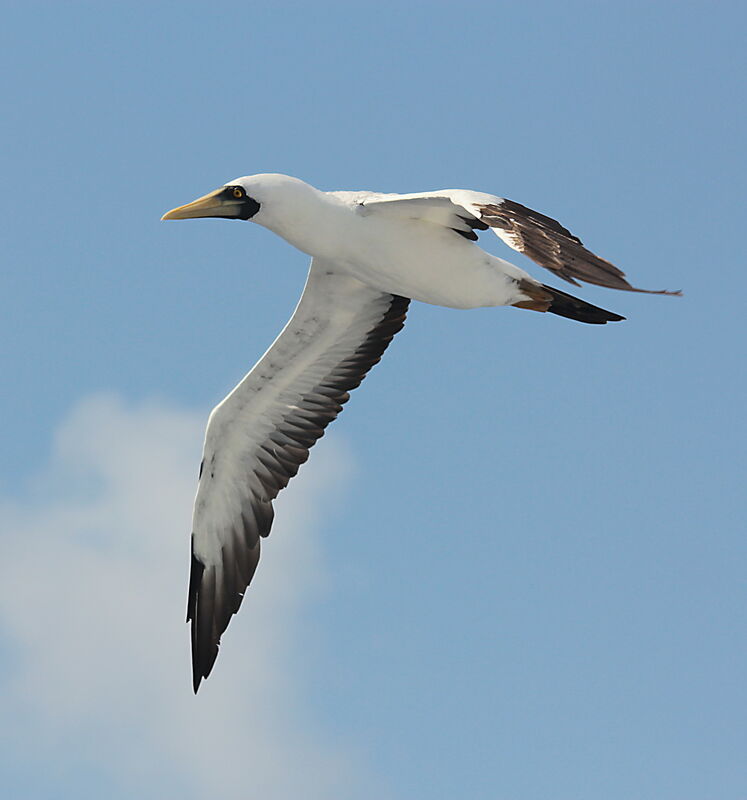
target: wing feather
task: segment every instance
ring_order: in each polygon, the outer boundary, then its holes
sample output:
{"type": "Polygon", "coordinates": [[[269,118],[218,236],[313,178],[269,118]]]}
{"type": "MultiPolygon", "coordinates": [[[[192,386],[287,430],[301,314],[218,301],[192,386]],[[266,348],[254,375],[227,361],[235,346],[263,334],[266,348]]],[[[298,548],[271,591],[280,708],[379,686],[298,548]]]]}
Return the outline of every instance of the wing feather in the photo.
{"type": "Polygon", "coordinates": [[[374,364],[378,362],[393,336],[403,327],[409,300],[373,289],[348,276],[336,273],[332,263],[313,260],[305,290],[290,322],[256,366],[212,413],[208,425],[193,519],[192,561],[186,619],[191,623],[193,681],[195,691],[211,671],[218,653],[220,637],[239,608],[260,558],[260,539],[268,535],[274,518],[272,502],[307,459],[309,451],[374,364]]]}
{"type": "Polygon", "coordinates": [[[555,220],[513,201],[495,197],[496,202],[475,205],[475,210],[483,221],[510,247],[524,254],[539,264],[573,285],[580,286],[579,281],[615,289],[656,294],[677,295],[681,292],[662,290],[647,290],[634,287],[626,280],[625,273],[608,261],[599,257],[584,247],[581,240],[555,220]]]}

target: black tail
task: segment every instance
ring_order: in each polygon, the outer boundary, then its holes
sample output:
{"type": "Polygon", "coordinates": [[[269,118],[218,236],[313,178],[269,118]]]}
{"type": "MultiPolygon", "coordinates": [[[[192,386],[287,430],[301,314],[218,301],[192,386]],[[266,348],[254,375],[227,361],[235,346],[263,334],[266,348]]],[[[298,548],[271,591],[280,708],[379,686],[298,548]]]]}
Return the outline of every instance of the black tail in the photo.
{"type": "Polygon", "coordinates": [[[547,311],[564,317],[590,324],[605,324],[609,322],[623,321],[625,317],[598,307],[559,290],[543,284],[543,289],[551,295],[552,299],[547,311]]]}

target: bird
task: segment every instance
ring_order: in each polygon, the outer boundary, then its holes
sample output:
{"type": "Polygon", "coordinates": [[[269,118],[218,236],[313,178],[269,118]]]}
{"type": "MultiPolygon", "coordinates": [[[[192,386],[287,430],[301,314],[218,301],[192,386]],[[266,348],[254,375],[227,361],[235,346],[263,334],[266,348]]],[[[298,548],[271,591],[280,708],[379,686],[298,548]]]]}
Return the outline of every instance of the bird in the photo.
{"type": "Polygon", "coordinates": [[[258,174],[234,179],[212,192],[163,214],[162,220],[209,218],[250,221],[270,230],[312,258],[305,286],[292,316],[263,357],[209,415],[193,513],[187,619],[190,624],[193,692],[212,672],[223,633],[240,606],[259,562],[261,540],[269,535],[274,516],[273,501],[309,456],[309,451],[403,326],[411,300],[462,309],[492,306],[511,306],[599,325],[625,318],[540,282],[512,263],[490,254],[477,245],[478,234],[491,230],[507,245],[576,287],[586,283],[627,291],[677,295],[678,291],[635,289],[620,269],[586,249],[580,240],[558,222],[519,203],[482,192],[452,189],[409,194],[320,190],[297,178],[279,174],[258,174]]]}

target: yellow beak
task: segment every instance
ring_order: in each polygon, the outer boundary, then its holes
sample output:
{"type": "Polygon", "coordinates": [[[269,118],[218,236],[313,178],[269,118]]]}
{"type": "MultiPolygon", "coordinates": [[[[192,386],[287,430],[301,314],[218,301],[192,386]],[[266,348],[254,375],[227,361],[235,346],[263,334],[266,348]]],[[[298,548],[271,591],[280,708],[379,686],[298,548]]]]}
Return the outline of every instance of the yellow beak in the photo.
{"type": "Polygon", "coordinates": [[[224,191],[222,188],[199,198],[192,202],[178,207],[171,210],[162,216],[161,220],[176,220],[206,217],[213,217],[234,216],[230,213],[229,209],[232,204],[228,202],[221,196],[224,191]]]}

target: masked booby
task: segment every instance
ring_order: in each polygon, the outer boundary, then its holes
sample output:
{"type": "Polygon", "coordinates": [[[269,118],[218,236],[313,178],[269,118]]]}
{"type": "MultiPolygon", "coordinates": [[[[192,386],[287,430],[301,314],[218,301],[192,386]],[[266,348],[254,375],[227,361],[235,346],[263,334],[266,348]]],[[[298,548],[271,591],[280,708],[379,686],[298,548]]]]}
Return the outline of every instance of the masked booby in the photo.
{"type": "Polygon", "coordinates": [[[197,200],[167,212],[162,220],[179,220],[206,217],[249,220],[267,228],[312,257],[305,288],[290,321],[252,370],[209,415],[194,510],[187,619],[191,624],[193,689],[210,674],[217,656],[221,636],[238,609],[259,561],[261,539],[269,534],[273,519],[273,500],[308,458],[309,451],[402,327],[411,300],[461,309],[504,305],[550,313],[595,325],[625,319],[538,281],[518,267],[481,249],[476,243],[478,233],[492,229],[506,244],[573,285],[585,283],[635,292],[647,291],[630,286],[621,270],[587,250],[579,239],[555,220],[513,201],[465,189],[400,195],[355,191],[321,191],[298,179],[273,173],[237,178],[197,200]]]}

